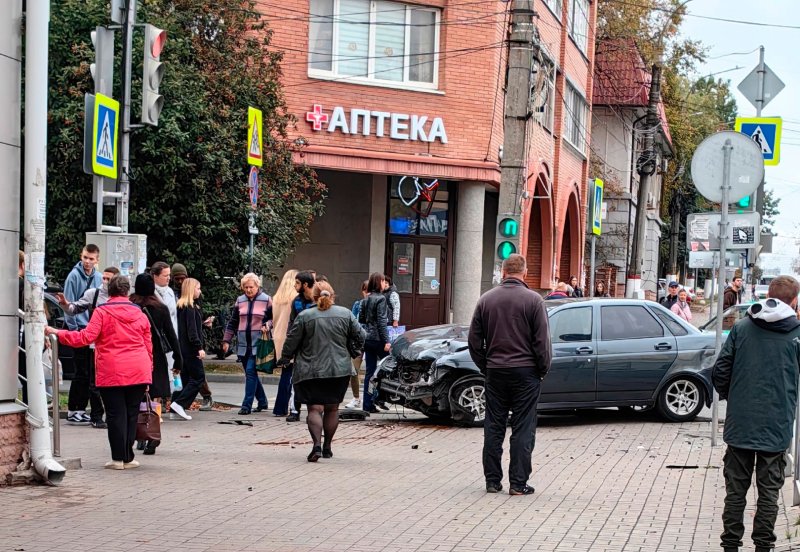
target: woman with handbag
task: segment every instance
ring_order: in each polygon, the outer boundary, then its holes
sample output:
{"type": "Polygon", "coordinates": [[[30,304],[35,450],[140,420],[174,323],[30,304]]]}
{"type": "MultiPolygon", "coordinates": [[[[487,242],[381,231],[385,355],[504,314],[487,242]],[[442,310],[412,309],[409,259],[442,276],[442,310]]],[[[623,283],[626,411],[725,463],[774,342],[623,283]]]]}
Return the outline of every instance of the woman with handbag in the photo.
{"type": "Polygon", "coordinates": [[[120,470],[139,467],[139,463],[134,458],[133,445],[135,441],[140,402],[148,385],[152,383],[153,355],[149,321],[140,308],[129,302],[130,280],[123,276],[115,276],[108,284],[109,299],[106,303],[97,307],[87,327],[79,331],[69,331],[46,327],[45,335],[57,335],[60,344],[72,347],[85,347],[95,342],[96,370],[96,384],[105,406],[108,435],[112,459],[104,465],[108,469],[120,470]]]}
{"type": "MultiPolygon", "coordinates": [[[[130,297],[131,302],[139,306],[147,317],[150,324],[153,353],[153,366],[152,383],[148,391],[149,396],[155,401],[170,397],[170,380],[173,375],[180,374],[183,365],[179,341],[172,325],[170,314],[167,308],[155,295],[155,282],[150,274],[139,274],[136,278],[134,287],[135,291],[130,297]],[[174,362],[171,375],[169,372],[167,356],[171,351],[174,362]]],[[[155,454],[155,449],[160,445],[160,440],[139,441],[140,450],[144,450],[145,455],[155,454]]]]}
{"type": "Polygon", "coordinates": [[[200,390],[205,382],[205,373],[203,363],[205,356],[203,333],[203,318],[198,303],[201,293],[201,286],[199,281],[193,278],[188,278],[183,282],[181,296],[177,303],[178,337],[183,364],[182,374],[183,386],[181,391],[173,394],[170,409],[185,420],[191,420],[191,416],[185,413],[191,406],[200,390]]]}
{"type": "Polygon", "coordinates": [[[223,352],[227,353],[235,331],[237,336],[237,356],[243,367],[246,376],[245,393],[239,415],[249,415],[253,410],[252,405],[254,399],[258,402],[254,412],[260,412],[268,408],[267,398],[256,369],[257,346],[260,339],[266,339],[268,332],[272,330],[273,306],[271,297],[262,290],[260,277],[253,273],[243,275],[240,284],[243,294],[237,298],[234,309],[234,315],[229,320],[223,338],[223,352]]]}
{"type": "Polygon", "coordinates": [[[363,325],[366,332],[366,340],[364,348],[365,363],[366,367],[363,392],[363,410],[369,413],[377,413],[372,396],[369,392],[369,383],[376,370],[378,361],[387,355],[391,347],[387,329],[388,321],[388,310],[386,298],[383,294],[384,276],[380,273],[372,273],[368,280],[367,297],[362,300],[358,321],[363,325]]]}
{"type": "Polygon", "coordinates": [[[350,382],[351,359],[361,355],[364,344],[365,332],[349,309],[334,305],[334,291],[328,282],[317,282],[313,290],[313,296],[317,306],[300,312],[289,331],[282,353],[284,359],[294,358],[293,380],[296,394],[300,401],[308,407],[307,424],[313,443],[312,450],[307,458],[309,462],[316,462],[320,457],[329,459],[333,456],[331,444],[339,422],[338,409],[350,382]]]}

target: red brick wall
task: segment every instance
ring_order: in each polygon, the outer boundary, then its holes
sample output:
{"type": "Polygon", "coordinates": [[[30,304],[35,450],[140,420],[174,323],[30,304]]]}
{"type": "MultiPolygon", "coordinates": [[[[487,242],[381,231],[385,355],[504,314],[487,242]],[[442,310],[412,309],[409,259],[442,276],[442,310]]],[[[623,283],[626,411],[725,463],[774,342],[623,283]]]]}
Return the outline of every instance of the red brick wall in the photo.
{"type": "Polygon", "coordinates": [[[16,470],[17,466],[22,460],[23,452],[27,449],[29,442],[28,429],[25,419],[25,411],[20,413],[0,415],[0,486],[8,484],[8,475],[16,470]]]}
{"type": "MultiPolygon", "coordinates": [[[[285,51],[282,64],[284,92],[289,110],[298,120],[291,136],[303,136],[312,145],[354,148],[353,155],[358,155],[358,150],[430,156],[473,161],[497,161],[498,148],[502,142],[502,112],[504,72],[497,68],[505,64],[504,31],[504,4],[451,2],[446,0],[430,0],[423,5],[443,8],[441,15],[443,21],[468,21],[463,24],[440,25],[438,88],[441,93],[402,90],[390,88],[308,78],[308,23],[302,16],[289,19],[276,3],[257,2],[257,9],[266,14],[266,20],[275,17],[270,26],[274,33],[272,43],[275,49],[285,51]],[[442,117],[447,133],[448,143],[401,140],[375,137],[373,129],[372,136],[344,135],[339,132],[314,131],[304,117],[314,103],[321,104],[328,115],[333,107],[359,108],[400,113],[442,117]],[[464,50],[484,48],[478,52],[464,50]]],[[[293,10],[308,12],[309,2],[305,0],[293,4],[293,10]]]]}

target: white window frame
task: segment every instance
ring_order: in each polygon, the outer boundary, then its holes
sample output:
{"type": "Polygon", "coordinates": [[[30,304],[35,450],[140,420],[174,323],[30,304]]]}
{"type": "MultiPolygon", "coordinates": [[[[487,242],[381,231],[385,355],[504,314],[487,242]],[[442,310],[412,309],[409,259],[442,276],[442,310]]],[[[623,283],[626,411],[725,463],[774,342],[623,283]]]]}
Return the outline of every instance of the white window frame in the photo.
{"type": "Polygon", "coordinates": [[[531,96],[532,107],[534,112],[533,115],[542,126],[549,131],[553,133],[555,120],[555,97],[556,95],[555,86],[557,71],[556,65],[553,60],[543,55],[541,59],[534,59],[533,63],[537,70],[542,70],[547,71],[546,75],[548,79],[544,89],[540,89],[540,92],[545,92],[547,95],[547,103],[543,106],[538,105],[539,98],[534,96],[535,90],[532,89],[531,96]],[[540,110],[541,106],[545,108],[540,110]]]}
{"type": "Polygon", "coordinates": [[[564,123],[563,138],[574,148],[583,155],[586,156],[587,138],[588,104],[585,95],[567,79],[565,88],[564,107],[564,123]],[[579,143],[575,143],[573,136],[576,129],[579,135],[579,143]],[[576,120],[576,115],[580,115],[582,121],[576,120]],[[581,113],[575,113],[579,108],[581,113]]]}
{"type": "MultiPolygon", "coordinates": [[[[563,5],[564,0],[543,0],[543,2],[560,23],[562,21],[563,5]]],[[[572,1],[568,0],[566,1],[572,1]]]]}
{"type": "Polygon", "coordinates": [[[438,92],[439,54],[441,23],[441,9],[389,0],[393,3],[403,5],[405,9],[405,17],[406,31],[404,43],[403,62],[403,81],[381,79],[375,76],[375,57],[373,53],[377,28],[377,5],[380,0],[373,0],[369,2],[370,7],[368,49],[367,47],[368,64],[367,77],[361,76],[342,75],[338,73],[338,47],[340,0],[333,0],[333,25],[331,51],[331,71],[311,67],[309,60],[308,76],[313,78],[375,86],[419,91],[438,92]],[[434,39],[435,51],[433,55],[433,82],[409,81],[410,65],[410,35],[412,10],[428,11],[435,14],[434,31],[434,39]]]}
{"type": "Polygon", "coordinates": [[[570,8],[568,16],[569,35],[580,51],[585,55],[587,54],[588,46],[589,22],[590,0],[568,0],[570,3],[570,8]],[[582,8],[581,11],[583,15],[583,35],[577,35],[575,30],[576,16],[579,10],[575,7],[579,2],[582,8]]]}

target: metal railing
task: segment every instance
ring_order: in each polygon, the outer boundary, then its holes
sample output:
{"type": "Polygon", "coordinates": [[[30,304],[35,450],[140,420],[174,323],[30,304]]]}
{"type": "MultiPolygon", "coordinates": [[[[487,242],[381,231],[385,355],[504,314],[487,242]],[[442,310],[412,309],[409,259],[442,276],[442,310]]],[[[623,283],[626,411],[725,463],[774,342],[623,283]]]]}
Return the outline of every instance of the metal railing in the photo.
{"type": "MultiPolygon", "coordinates": [[[[50,416],[53,432],[53,456],[60,457],[60,389],[59,350],[58,338],[54,335],[49,336],[52,380],[52,393],[48,393],[45,389],[46,396],[51,400],[51,412],[50,416]]],[[[18,373],[18,377],[27,387],[27,378],[18,373]]],[[[18,316],[21,320],[24,316],[24,312],[18,308],[18,316]]],[[[26,352],[24,347],[18,344],[18,349],[24,353],[26,352]]],[[[27,404],[17,398],[17,401],[27,407],[27,404]]]]}

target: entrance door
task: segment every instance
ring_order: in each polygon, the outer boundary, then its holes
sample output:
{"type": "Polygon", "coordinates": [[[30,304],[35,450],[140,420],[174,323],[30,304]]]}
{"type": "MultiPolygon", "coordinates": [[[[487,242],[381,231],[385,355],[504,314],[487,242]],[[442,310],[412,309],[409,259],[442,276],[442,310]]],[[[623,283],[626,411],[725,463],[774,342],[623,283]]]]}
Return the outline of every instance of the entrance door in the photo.
{"type": "Polygon", "coordinates": [[[391,276],[401,299],[400,323],[409,329],[445,323],[448,292],[448,245],[452,243],[452,234],[450,230],[450,213],[453,200],[449,183],[436,180],[408,177],[391,177],[388,210],[386,273],[391,276]]]}
{"type": "Polygon", "coordinates": [[[442,284],[442,275],[446,273],[446,250],[444,244],[424,241],[392,239],[390,243],[391,259],[391,268],[390,273],[401,300],[401,310],[400,323],[410,329],[417,327],[441,324],[444,307],[444,292],[442,284]]]}

